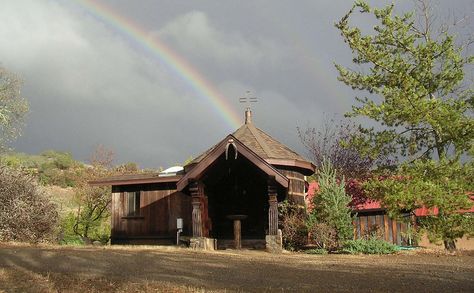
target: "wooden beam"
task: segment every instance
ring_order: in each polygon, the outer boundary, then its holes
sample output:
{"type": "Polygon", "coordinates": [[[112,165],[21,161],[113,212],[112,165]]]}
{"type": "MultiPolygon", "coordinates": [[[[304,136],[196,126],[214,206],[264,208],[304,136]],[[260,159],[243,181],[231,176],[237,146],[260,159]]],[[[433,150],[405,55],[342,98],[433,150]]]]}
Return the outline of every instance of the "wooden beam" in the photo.
{"type": "Polygon", "coordinates": [[[177,176],[165,176],[161,177],[157,176],[153,176],[147,177],[143,176],[142,178],[127,178],[127,176],[111,178],[105,178],[87,182],[92,186],[110,186],[129,185],[145,184],[154,183],[170,183],[177,182],[184,176],[179,175],[177,176]]]}

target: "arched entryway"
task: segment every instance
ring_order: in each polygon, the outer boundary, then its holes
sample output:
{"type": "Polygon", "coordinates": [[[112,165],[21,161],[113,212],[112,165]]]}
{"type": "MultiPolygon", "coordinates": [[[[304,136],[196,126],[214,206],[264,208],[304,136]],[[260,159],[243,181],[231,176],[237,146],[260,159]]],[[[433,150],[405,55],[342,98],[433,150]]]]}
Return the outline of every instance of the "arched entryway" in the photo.
{"type": "Polygon", "coordinates": [[[227,158],[223,153],[203,176],[202,181],[204,185],[204,191],[207,197],[208,204],[209,230],[209,236],[217,240],[218,247],[225,249],[234,237],[234,226],[233,219],[236,214],[242,216],[241,225],[241,234],[243,247],[254,248],[265,247],[264,239],[268,232],[268,210],[269,206],[268,199],[268,175],[258,168],[249,160],[242,156],[237,156],[236,160],[233,151],[229,151],[227,158]]]}

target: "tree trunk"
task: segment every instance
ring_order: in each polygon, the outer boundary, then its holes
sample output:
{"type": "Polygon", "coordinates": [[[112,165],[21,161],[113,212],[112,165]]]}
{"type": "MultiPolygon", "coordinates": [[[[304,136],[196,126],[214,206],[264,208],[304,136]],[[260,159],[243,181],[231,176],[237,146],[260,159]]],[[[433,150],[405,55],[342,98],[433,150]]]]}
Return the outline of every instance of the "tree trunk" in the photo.
{"type": "Polygon", "coordinates": [[[456,245],[454,240],[452,239],[445,239],[444,242],[445,249],[451,252],[456,250],[456,245]]]}

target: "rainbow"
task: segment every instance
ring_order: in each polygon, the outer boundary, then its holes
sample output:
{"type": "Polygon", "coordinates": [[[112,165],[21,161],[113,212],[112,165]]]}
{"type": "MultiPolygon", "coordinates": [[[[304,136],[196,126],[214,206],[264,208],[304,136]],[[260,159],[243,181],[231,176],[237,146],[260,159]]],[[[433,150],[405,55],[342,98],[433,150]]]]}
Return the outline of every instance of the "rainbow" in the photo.
{"type": "Polygon", "coordinates": [[[103,23],[112,28],[133,41],[144,49],[150,52],[162,62],[168,66],[175,74],[211,105],[214,110],[226,123],[231,130],[238,128],[242,123],[241,118],[230,103],[228,99],[222,95],[216,87],[210,82],[195,68],[183,57],[179,55],[161,41],[156,36],[150,37],[147,31],[142,28],[132,20],[118,13],[111,7],[93,0],[78,0],[74,2],[79,4],[84,10],[103,23]]]}

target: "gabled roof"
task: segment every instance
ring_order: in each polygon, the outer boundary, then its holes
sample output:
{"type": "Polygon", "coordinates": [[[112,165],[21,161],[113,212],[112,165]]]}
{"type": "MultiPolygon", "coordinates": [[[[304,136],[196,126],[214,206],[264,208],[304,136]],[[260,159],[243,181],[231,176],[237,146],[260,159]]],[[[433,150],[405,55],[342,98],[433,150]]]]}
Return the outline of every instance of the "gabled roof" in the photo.
{"type": "Polygon", "coordinates": [[[177,184],[177,189],[180,190],[184,189],[188,184],[191,179],[197,179],[204,174],[207,169],[224,153],[229,142],[233,142],[237,147],[238,156],[243,156],[252,162],[257,167],[270,176],[273,176],[277,182],[286,188],[288,187],[288,178],[281,173],[274,167],[248,147],[236,137],[233,135],[229,135],[213,147],[202,156],[197,164],[183,176],[183,177],[177,184]]]}
{"type": "MultiPolygon", "coordinates": [[[[232,136],[238,139],[242,143],[267,162],[273,165],[277,165],[297,167],[303,169],[310,176],[315,170],[315,166],[304,158],[286,146],[255,126],[249,118],[243,125],[232,134],[232,136]]],[[[200,155],[189,164],[190,165],[198,163],[218,145],[215,145],[200,155]]],[[[249,114],[245,113],[250,116],[251,111],[249,114]]]]}

